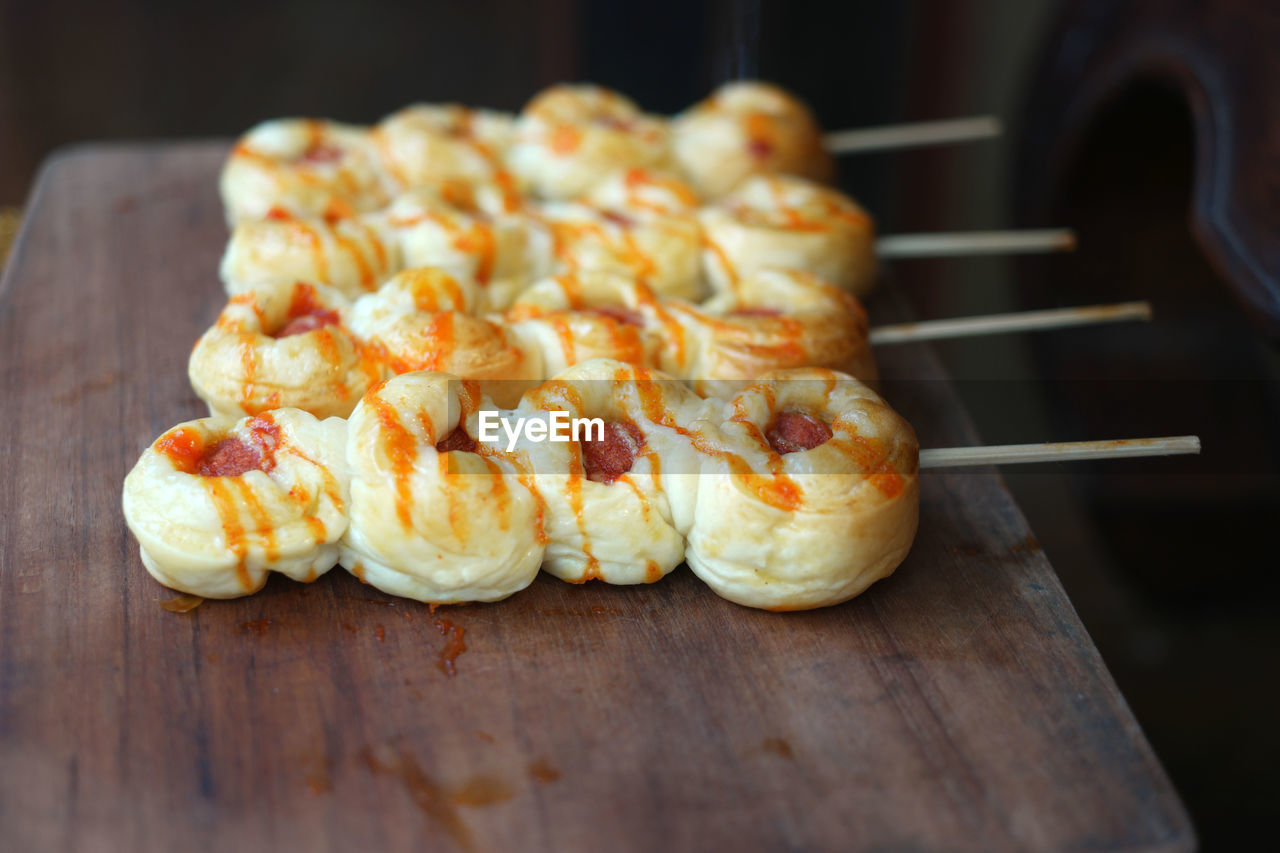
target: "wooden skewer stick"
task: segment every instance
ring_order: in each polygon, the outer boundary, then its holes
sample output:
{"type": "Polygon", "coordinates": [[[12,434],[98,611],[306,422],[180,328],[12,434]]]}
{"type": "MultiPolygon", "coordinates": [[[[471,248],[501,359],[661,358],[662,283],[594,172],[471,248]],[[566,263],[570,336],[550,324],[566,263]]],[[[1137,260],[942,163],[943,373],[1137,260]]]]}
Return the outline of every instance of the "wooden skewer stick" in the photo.
{"type": "Polygon", "coordinates": [[[1201,446],[1198,435],[1153,438],[968,447],[936,448],[921,450],[919,458],[920,468],[932,468],[1022,463],[1074,461],[1079,460],[1193,454],[1200,454],[1201,446]]]}
{"type": "Polygon", "coordinates": [[[1019,230],[926,233],[889,235],[876,240],[876,253],[881,259],[962,256],[1001,254],[1025,254],[1074,250],[1077,245],[1076,236],[1071,229],[1025,229],[1019,230]]]}
{"type": "Polygon", "coordinates": [[[1000,120],[994,116],[971,117],[835,131],[824,134],[823,140],[826,147],[832,154],[842,154],[928,146],[992,138],[1001,135],[1003,129],[1000,120]]]}
{"type": "Polygon", "coordinates": [[[1146,300],[1116,304],[1087,306],[932,320],[881,326],[870,329],[869,338],[871,344],[878,345],[1015,332],[1134,320],[1149,321],[1152,315],[1151,305],[1146,300]]]}

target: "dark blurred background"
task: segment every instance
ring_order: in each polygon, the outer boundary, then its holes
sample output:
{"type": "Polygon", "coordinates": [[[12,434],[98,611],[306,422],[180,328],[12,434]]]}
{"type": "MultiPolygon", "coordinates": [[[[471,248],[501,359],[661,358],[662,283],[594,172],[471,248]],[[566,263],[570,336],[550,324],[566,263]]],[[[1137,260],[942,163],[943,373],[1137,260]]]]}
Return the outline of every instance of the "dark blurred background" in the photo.
{"type": "MultiPolygon", "coordinates": [[[[1273,344],[1248,320],[1188,223],[1198,155],[1187,96],[1166,80],[1138,78],[1099,109],[1064,163],[1042,161],[1033,139],[1050,116],[1069,107],[1041,87],[1046,66],[1090,45],[1061,15],[1098,3],[1030,0],[826,4],[754,0],[625,4],[564,0],[341,4],[327,0],[190,4],[142,0],[32,3],[0,0],[0,205],[21,206],[41,159],[54,148],[83,140],[236,135],[263,118],[304,114],[368,123],[411,101],[454,101],[515,110],[537,90],[559,80],[584,79],[619,88],[653,111],[675,112],[730,76],[759,76],[803,94],[828,129],[995,111],[1011,130],[995,143],[844,159],[841,183],[875,213],[884,232],[1051,224],[1074,226],[1083,241],[1077,254],[1019,263],[1006,259],[900,262],[890,272],[892,283],[922,317],[1148,298],[1156,304],[1155,324],[950,343],[938,347],[986,442],[1200,433],[1206,452],[1198,458],[1037,469],[1007,475],[1010,485],[1193,816],[1205,848],[1231,850],[1264,836],[1280,785],[1279,621],[1273,616],[1280,564],[1271,536],[1280,518],[1280,359],[1273,344]]],[[[1228,4],[1270,16],[1269,2],[1228,4]]]]}

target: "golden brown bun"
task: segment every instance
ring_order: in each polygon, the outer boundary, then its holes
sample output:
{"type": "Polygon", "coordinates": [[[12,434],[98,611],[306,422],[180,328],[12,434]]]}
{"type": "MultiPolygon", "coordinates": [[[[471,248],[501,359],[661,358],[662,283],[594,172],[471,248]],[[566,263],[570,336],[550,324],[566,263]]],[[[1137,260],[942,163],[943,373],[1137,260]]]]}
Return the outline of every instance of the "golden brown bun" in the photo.
{"type": "Polygon", "coordinates": [[[308,413],[292,409],[281,409],[250,418],[207,418],[176,425],[151,444],[123,482],[123,510],[128,526],[139,542],[144,566],[159,582],[174,589],[203,597],[230,598],[251,594],[261,588],[271,570],[308,583],[329,570],[338,561],[337,541],[347,527],[348,482],[345,459],[346,422],[334,417],[321,422],[308,413]],[[226,440],[241,444],[260,464],[232,474],[205,467],[226,440]]]}
{"type": "Polygon", "coordinates": [[[369,219],[358,217],[331,222],[317,218],[285,217],[243,222],[234,227],[220,266],[220,274],[226,291],[233,295],[266,282],[285,280],[314,282],[332,286],[351,298],[376,289],[401,265],[397,246],[369,219]]]}
{"type": "Polygon", "coordinates": [[[559,85],[542,92],[525,107],[517,121],[514,140],[508,151],[508,167],[535,196],[547,199],[571,199],[581,197],[614,171],[632,168],[670,168],[672,164],[667,121],[641,113],[634,103],[616,92],[592,85],[559,85]]]}
{"type": "Polygon", "coordinates": [[[699,212],[704,231],[704,271],[715,292],[724,292],[763,269],[778,268],[806,270],[858,296],[865,295],[875,284],[876,267],[874,222],[853,200],[835,190],[796,177],[753,177],[734,192],[699,212]]]}
{"type": "Polygon", "coordinates": [[[360,344],[342,323],[351,306],[339,292],[326,286],[279,280],[233,295],[214,325],[199,340],[190,355],[188,375],[194,391],[208,404],[211,414],[237,417],[280,407],[300,408],[318,417],[347,416],[371,383],[381,378],[380,368],[363,357],[360,344]],[[324,318],[325,323],[309,330],[276,337],[307,316],[324,318]]]}
{"type": "Polygon", "coordinates": [[[717,198],[731,192],[752,176],[762,174],[790,174],[828,183],[833,177],[834,164],[822,141],[821,129],[807,106],[778,86],[755,81],[736,81],[722,86],[708,98],[676,117],[672,123],[673,147],[676,159],[685,176],[700,194],[708,198],[717,198]]]}
{"type": "MultiPolygon", "coordinates": [[[[362,297],[353,307],[350,320],[352,331],[364,342],[367,354],[391,373],[399,374],[414,371],[444,372],[467,379],[481,380],[482,388],[505,406],[513,405],[523,390],[542,377],[542,368],[539,350],[522,348],[520,340],[501,325],[455,310],[437,310],[435,301],[425,301],[422,275],[401,274],[376,293],[362,297]]],[[[438,272],[427,275],[438,281],[449,279],[438,272]]]]}
{"type": "Polygon", "coordinates": [[[388,116],[372,130],[371,137],[380,165],[398,191],[450,181],[469,183],[504,179],[503,158],[514,130],[514,116],[487,110],[472,110],[456,104],[413,104],[388,116]]]}
{"type": "Polygon", "coordinates": [[[313,119],[282,119],[260,123],[238,140],[221,173],[220,188],[228,224],[265,218],[275,210],[295,216],[337,219],[382,208],[389,201],[366,128],[313,119]]]}
{"type": "Polygon", "coordinates": [[[482,454],[436,447],[459,426],[475,433],[475,410],[495,405],[482,397],[476,385],[437,373],[418,372],[398,376],[372,389],[353,413],[349,423],[346,459],[351,472],[350,526],[340,542],[342,564],[363,581],[389,593],[435,604],[500,600],[526,587],[537,574],[543,551],[539,501],[521,481],[520,472],[501,451],[484,447],[482,454]]]}
{"type": "Polygon", "coordinates": [[[666,346],[659,364],[665,371],[690,379],[700,393],[714,393],[718,382],[756,378],[771,370],[814,366],[841,371],[869,383],[877,378],[876,363],[868,340],[869,327],[866,312],[856,298],[810,274],[791,270],[769,269],[742,280],[733,292],[720,294],[699,307],[668,303],[668,310],[686,331],[678,346],[666,346]]]}
{"type": "Polygon", "coordinates": [[[892,573],[909,551],[918,521],[918,445],[913,429],[872,391],[849,376],[817,369],[772,372],[726,401],[719,425],[706,428],[703,445],[710,460],[703,470],[686,556],[690,568],[720,596],[747,606],[775,610],[808,609],[836,604],[858,595],[873,582],[892,573]],[[779,453],[768,438],[783,413],[808,417],[827,425],[829,439],[811,448],[779,453]]]}

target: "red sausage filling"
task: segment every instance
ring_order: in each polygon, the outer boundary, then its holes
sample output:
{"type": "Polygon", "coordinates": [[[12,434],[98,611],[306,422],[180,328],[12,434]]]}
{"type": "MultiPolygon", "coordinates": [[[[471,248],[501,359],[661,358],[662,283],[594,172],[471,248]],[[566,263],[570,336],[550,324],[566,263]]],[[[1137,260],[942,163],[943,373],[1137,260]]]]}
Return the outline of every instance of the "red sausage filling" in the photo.
{"type": "Polygon", "coordinates": [[[773,146],[769,141],[758,138],[752,138],[747,143],[747,148],[750,154],[758,160],[767,160],[773,152],[773,146]]]}
{"type": "Polygon", "coordinates": [[[330,309],[318,302],[314,287],[301,283],[295,286],[285,325],[274,333],[274,337],[281,338],[305,333],[328,326],[340,324],[341,320],[337,311],[330,309]]]}
{"type": "Polygon", "coordinates": [[[457,427],[435,445],[438,453],[445,453],[453,451],[476,452],[477,444],[462,427],[457,427]]]}
{"type": "Polygon", "coordinates": [[[605,423],[602,438],[594,439],[594,433],[588,429],[588,435],[595,440],[585,440],[581,442],[583,465],[587,478],[593,482],[611,483],[631,470],[636,456],[644,444],[644,438],[639,429],[629,422],[610,421],[605,423]]]}
{"type": "Polygon", "coordinates": [[[237,437],[225,438],[207,450],[196,465],[196,473],[209,477],[231,477],[243,475],[251,470],[261,470],[268,473],[274,466],[274,452],[280,441],[279,427],[266,417],[255,417],[248,422],[248,440],[237,437]]]}
{"type": "Polygon", "coordinates": [[[620,324],[639,327],[643,326],[644,318],[640,313],[621,306],[600,306],[586,309],[588,312],[607,317],[620,324]]]}
{"type": "Polygon", "coordinates": [[[779,413],[766,432],[766,438],[773,449],[780,455],[800,451],[814,449],[832,438],[833,432],[827,424],[807,414],[794,411],[784,411],[779,413]]]}
{"type": "Polygon", "coordinates": [[[304,162],[315,164],[332,163],[341,159],[344,153],[340,147],[318,143],[309,147],[303,154],[301,158],[304,162]]]}
{"type": "Polygon", "coordinates": [[[634,220],[623,214],[613,211],[602,211],[601,215],[608,221],[621,227],[628,228],[635,225],[634,220]]]}
{"type": "Polygon", "coordinates": [[[277,339],[305,333],[340,323],[340,318],[336,311],[317,310],[317,311],[299,316],[293,317],[279,330],[274,335],[277,339]]]}

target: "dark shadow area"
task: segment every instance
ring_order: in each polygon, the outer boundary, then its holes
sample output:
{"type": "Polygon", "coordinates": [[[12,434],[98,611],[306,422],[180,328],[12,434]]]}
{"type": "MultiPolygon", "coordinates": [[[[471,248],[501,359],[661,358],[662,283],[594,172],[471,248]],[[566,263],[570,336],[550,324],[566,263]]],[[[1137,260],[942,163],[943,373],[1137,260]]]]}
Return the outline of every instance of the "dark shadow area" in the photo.
{"type": "Polygon", "coordinates": [[[1207,849],[1237,849],[1269,827],[1280,776],[1280,742],[1274,724],[1280,713],[1280,621],[1274,617],[1274,600],[1280,589],[1275,534],[1280,508],[1280,358],[1254,327],[1195,242],[1189,224],[1192,179],[1197,166],[1191,118],[1181,94],[1154,81],[1137,83],[1098,115],[1053,191],[1053,219],[1077,227],[1081,248],[1072,256],[1024,265],[1027,306],[1151,299],[1157,323],[1097,330],[1084,345],[1068,336],[1038,336],[1031,345],[1037,374],[1062,380],[1045,384],[1046,413],[1054,435],[1103,437],[1197,433],[1204,439],[1202,456],[1164,460],[1155,474],[1149,462],[1099,463],[1072,470],[1069,513],[1035,494],[1036,482],[1011,477],[1012,486],[1142,725],[1183,795],[1207,849]]]}

